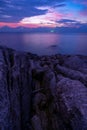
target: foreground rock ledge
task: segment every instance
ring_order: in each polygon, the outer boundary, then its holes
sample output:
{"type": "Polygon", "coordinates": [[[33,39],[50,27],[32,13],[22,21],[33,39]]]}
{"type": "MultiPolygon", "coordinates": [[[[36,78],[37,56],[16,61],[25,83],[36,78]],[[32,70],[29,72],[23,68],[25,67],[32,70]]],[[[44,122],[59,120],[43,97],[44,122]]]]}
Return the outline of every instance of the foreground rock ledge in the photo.
{"type": "Polygon", "coordinates": [[[39,56],[29,53],[24,53],[15,51],[4,47],[0,47],[0,130],[87,130],[87,57],[85,56],[79,56],[61,55],[43,56],[39,56]]]}

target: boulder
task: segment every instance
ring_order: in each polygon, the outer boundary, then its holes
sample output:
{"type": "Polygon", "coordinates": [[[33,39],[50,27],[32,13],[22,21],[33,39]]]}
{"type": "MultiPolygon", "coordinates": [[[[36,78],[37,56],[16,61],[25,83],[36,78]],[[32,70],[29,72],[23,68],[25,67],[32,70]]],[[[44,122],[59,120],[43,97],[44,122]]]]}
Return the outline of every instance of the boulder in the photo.
{"type": "Polygon", "coordinates": [[[81,68],[87,67],[87,64],[84,62],[85,61],[79,58],[81,57],[77,56],[71,56],[66,59],[65,60],[63,65],[72,69],[79,70],[81,68]]]}
{"type": "Polygon", "coordinates": [[[87,128],[87,115],[86,117],[87,113],[87,88],[80,82],[76,80],[72,80],[67,78],[64,78],[58,82],[57,87],[57,92],[58,98],[57,96],[58,100],[60,109],[59,109],[63,119],[66,124],[70,124],[72,130],[86,130],[87,128]]]}
{"type": "Polygon", "coordinates": [[[62,75],[70,78],[73,79],[81,81],[83,83],[85,83],[83,84],[87,86],[87,74],[84,74],[79,71],[73,70],[63,66],[57,65],[56,68],[57,73],[63,74],[62,75]]]}

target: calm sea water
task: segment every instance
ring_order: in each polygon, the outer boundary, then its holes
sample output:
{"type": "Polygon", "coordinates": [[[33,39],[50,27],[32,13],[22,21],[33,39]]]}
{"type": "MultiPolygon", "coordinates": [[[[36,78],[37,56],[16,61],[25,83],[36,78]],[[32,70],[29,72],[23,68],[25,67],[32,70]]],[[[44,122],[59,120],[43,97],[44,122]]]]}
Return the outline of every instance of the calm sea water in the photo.
{"type": "Polygon", "coordinates": [[[51,34],[46,33],[42,34],[38,33],[34,34],[28,34],[14,33],[10,34],[12,33],[0,33],[0,45],[3,45],[17,50],[31,52],[31,53],[35,53],[39,55],[48,55],[60,53],[61,54],[76,54],[87,55],[87,34],[65,34],[67,35],[63,34],[51,34]]]}

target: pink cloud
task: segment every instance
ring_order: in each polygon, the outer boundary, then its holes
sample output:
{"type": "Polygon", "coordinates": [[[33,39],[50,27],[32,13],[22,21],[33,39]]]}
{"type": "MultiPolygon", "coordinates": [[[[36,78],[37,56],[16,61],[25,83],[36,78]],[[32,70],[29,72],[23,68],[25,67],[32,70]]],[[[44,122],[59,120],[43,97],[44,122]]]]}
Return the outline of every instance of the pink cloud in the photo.
{"type": "Polygon", "coordinates": [[[12,23],[0,22],[0,27],[7,26],[8,26],[12,28],[19,27],[20,26],[32,28],[35,28],[40,27],[34,24],[26,24],[16,23],[12,23]]]}
{"type": "Polygon", "coordinates": [[[0,27],[7,26],[14,28],[18,26],[18,23],[12,23],[0,22],[0,27]]]}
{"type": "Polygon", "coordinates": [[[59,24],[55,22],[61,19],[62,19],[63,15],[64,14],[59,13],[52,9],[49,9],[47,13],[43,15],[34,16],[30,17],[26,17],[22,19],[19,23],[25,26],[27,23],[27,25],[31,24],[41,27],[52,27],[59,26],[61,25],[57,25],[59,24]]]}

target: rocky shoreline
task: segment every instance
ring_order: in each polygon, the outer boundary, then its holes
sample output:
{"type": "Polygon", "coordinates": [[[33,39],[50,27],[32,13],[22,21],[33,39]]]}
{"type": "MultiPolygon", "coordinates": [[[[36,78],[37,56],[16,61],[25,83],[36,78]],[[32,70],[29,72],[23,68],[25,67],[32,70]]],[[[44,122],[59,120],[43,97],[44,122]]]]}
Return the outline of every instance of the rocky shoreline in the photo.
{"type": "Polygon", "coordinates": [[[58,54],[50,56],[38,56],[34,54],[22,52],[15,51],[4,47],[0,47],[0,130],[87,130],[87,56],[76,56],[66,55],[60,55],[58,54]]]}

